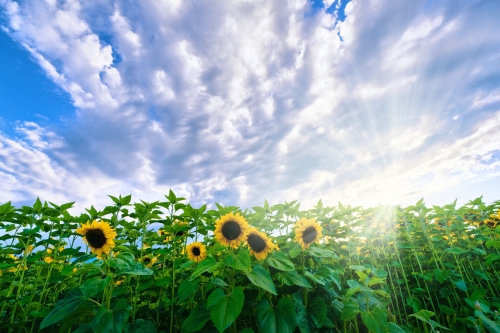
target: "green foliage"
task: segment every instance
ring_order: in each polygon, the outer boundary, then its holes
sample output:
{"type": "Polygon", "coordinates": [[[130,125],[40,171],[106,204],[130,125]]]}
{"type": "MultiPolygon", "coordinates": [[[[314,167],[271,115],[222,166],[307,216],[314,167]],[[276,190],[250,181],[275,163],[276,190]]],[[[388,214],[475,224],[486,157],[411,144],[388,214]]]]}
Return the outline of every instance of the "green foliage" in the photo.
{"type": "Polygon", "coordinates": [[[297,201],[273,204],[264,199],[264,204],[245,211],[236,206],[208,205],[194,207],[170,190],[162,202],[133,202],[131,196],[109,196],[111,204],[100,210],[92,206],[74,217],[70,212],[75,202],[58,205],[37,199],[32,206],[15,207],[9,202],[0,204],[0,332],[107,332],[140,333],[165,332],[321,333],[342,332],[457,332],[500,332],[500,200],[487,206],[480,197],[459,208],[455,204],[427,207],[422,200],[409,207],[354,207],[340,203],[332,207],[320,200],[312,209],[302,211],[297,201]],[[252,227],[268,235],[271,247],[259,260],[244,241],[233,249],[216,242],[216,222],[228,213],[240,214],[252,227]],[[82,235],[76,232],[84,224],[95,220],[108,224],[117,234],[112,251],[98,256],[82,246],[82,235]],[[293,239],[301,227],[295,223],[302,217],[316,220],[324,237],[303,247],[293,239]],[[203,256],[193,258],[185,246],[196,241],[203,245],[203,256]]]}

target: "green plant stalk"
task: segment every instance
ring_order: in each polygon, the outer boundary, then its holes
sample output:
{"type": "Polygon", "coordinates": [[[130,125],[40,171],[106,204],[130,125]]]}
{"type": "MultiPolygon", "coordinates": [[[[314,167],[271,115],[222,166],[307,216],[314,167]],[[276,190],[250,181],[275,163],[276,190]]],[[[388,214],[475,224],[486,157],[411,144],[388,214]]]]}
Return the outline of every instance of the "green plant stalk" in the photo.
{"type": "MultiPolygon", "coordinates": [[[[23,282],[25,271],[27,256],[23,256],[23,258],[21,262],[21,275],[16,294],[16,301],[15,301],[13,310],[11,316],[10,320],[10,324],[13,324],[15,317],[19,300],[19,296],[22,288],[23,286],[23,282]]],[[[29,239],[26,245],[25,246],[25,252],[26,254],[28,249],[30,237],[29,237],[29,239]]]]}
{"type": "MultiPolygon", "coordinates": [[[[172,296],[172,302],[174,301],[175,297],[175,271],[176,253],[176,249],[175,234],[173,237],[174,241],[173,244],[173,248],[172,273],[172,286],[171,290],[172,296]]],[[[170,309],[170,332],[173,332],[174,312],[174,304],[171,304],[170,309]]]]}

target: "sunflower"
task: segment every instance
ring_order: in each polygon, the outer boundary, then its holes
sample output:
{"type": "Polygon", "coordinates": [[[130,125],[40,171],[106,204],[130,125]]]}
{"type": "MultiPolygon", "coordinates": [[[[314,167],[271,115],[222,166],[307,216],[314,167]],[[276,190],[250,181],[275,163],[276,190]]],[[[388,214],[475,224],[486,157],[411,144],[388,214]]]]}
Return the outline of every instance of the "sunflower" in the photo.
{"type": "Polygon", "coordinates": [[[247,237],[247,233],[250,228],[245,218],[237,213],[236,214],[230,213],[226,214],[216,221],[215,229],[214,234],[215,234],[215,238],[220,244],[234,248],[238,247],[242,241],[246,241],[247,237]]]}
{"type": "Polygon", "coordinates": [[[294,240],[301,245],[303,249],[308,248],[313,241],[318,241],[322,236],[322,227],[313,219],[302,218],[296,222],[295,232],[295,236],[294,240]]]}
{"type": "Polygon", "coordinates": [[[145,255],[143,259],[142,258],[142,263],[147,267],[149,268],[153,266],[157,261],[158,260],[158,256],[153,256],[145,255]]]}
{"type": "Polygon", "coordinates": [[[491,228],[495,228],[497,225],[498,223],[499,222],[491,219],[486,219],[484,222],[487,226],[491,228]]]}
{"type": "Polygon", "coordinates": [[[53,258],[51,257],[46,257],[43,259],[45,263],[49,264],[53,262],[53,258]]]}
{"type": "Polygon", "coordinates": [[[250,254],[254,254],[257,260],[262,260],[266,258],[268,253],[272,251],[273,249],[277,248],[267,236],[267,235],[262,232],[260,232],[253,227],[247,234],[247,243],[250,250],[250,254]]]}
{"type": "Polygon", "coordinates": [[[199,242],[193,242],[186,247],[186,249],[189,259],[196,262],[200,262],[204,260],[206,257],[206,246],[199,242]]]}
{"type": "Polygon", "coordinates": [[[87,224],[81,225],[83,226],[75,231],[84,236],[83,238],[84,242],[88,244],[92,251],[94,253],[99,256],[104,253],[104,254],[108,254],[111,249],[115,246],[114,239],[117,234],[110,226],[107,222],[99,221],[94,220],[92,223],[88,222],[87,224]]]}

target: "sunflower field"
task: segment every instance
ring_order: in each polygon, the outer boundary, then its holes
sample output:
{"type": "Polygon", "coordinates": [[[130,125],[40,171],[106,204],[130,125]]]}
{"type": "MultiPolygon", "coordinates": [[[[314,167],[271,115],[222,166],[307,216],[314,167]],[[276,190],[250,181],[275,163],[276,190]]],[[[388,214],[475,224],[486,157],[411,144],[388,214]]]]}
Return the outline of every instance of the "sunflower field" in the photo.
{"type": "Polygon", "coordinates": [[[288,202],[243,210],[236,206],[194,207],[170,191],[164,201],[131,203],[131,196],[110,197],[110,205],[98,210],[92,206],[79,216],[73,216],[68,211],[74,203],[58,205],[37,200],[33,206],[13,207],[10,202],[0,205],[0,332],[123,332],[130,333],[175,332],[307,333],[320,332],[500,332],[500,200],[487,206],[480,197],[459,208],[455,204],[427,207],[422,200],[411,206],[365,208],[339,204],[328,208],[320,200],[313,209],[301,210],[298,201],[288,202]]]}

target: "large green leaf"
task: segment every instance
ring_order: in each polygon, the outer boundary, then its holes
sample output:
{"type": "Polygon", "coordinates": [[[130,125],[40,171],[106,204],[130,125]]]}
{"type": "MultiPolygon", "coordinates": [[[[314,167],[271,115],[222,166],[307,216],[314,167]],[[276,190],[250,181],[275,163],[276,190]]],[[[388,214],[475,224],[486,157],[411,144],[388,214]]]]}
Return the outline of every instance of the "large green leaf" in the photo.
{"type": "Polygon", "coordinates": [[[445,249],[445,252],[451,253],[455,255],[460,255],[468,252],[469,251],[456,247],[452,247],[454,248],[449,248],[445,249]]]}
{"type": "Polygon", "coordinates": [[[191,310],[191,312],[187,319],[183,322],[182,329],[184,331],[191,332],[195,332],[201,329],[206,323],[210,318],[210,314],[206,307],[200,304],[191,310]]]}
{"type": "Polygon", "coordinates": [[[294,265],[288,258],[285,254],[279,251],[273,253],[273,255],[267,258],[266,261],[268,265],[282,271],[294,271],[295,269],[294,265]]]}
{"type": "Polygon", "coordinates": [[[224,263],[228,266],[237,270],[247,271],[250,270],[251,266],[251,258],[249,253],[247,249],[242,249],[235,255],[231,254],[226,256],[225,259],[224,263]]]}
{"type": "Polygon", "coordinates": [[[321,328],[324,325],[327,313],[327,308],[325,303],[323,299],[319,297],[315,297],[317,298],[314,298],[308,303],[307,308],[308,313],[309,313],[312,320],[317,328],[321,328]]]}
{"type": "Polygon", "coordinates": [[[301,298],[297,294],[294,294],[294,306],[296,314],[296,318],[297,324],[301,333],[311,333],[312,331],[311,326],[309,323],[307,316],[307,310],[301,298]]]}
{"type": "Polygon", "coordinates": [[[205,272],[211,273],[218,269],[220,267],[221,263],[216,261],[213,257],[209,257],[198,264],[196,268],[192,274],[190,279],[193,280],[200,275],[205,272]]]}
{"type": "Polygon", "coordinates": [[[188,280],[184,280],[180,285],[178,290],[178,294],[179,302],[181,302],[185,300],[191,296],[197,289],[200,283],[200,279],[197,279],[192,281],[188,280]]]}
{"type": "Polygon", "coordinates": [[[259,265],[255,265],[251,272],[245,272],[248,278],[253,284],[266,290],[270,292],[275,295],[277,295],[275,286],[273,282],[270,274],[268,270],[263,267],[259,265]]]}
{"type": "Polygon", "coordinates": [[[277,306],[273,306],[266,300],[262,300],[257,306],[256,310],[257,324],[261,332],[266,333],[292,333],[296,326],[295,313],[292,302],[287,298],[281,298],[279,301],[277,306]]]}
{"type": "Polygon", "coordinates": [[[476,316],[480,318],[483,324],[488,330],[491,333],[500,333],[500,325],[496,322],[493,321],[489,319],[481,312],[476,310],[475,313],[476,316]]]}
{"type": "Polygon", "coordinates": [[[112,310],[108,310],[104,307],[100,307],[97,312],[96,316],[91,320],[90,324],[92,328],[95,332],[106,333],[122,333],[124,329],[129,316],[129,314],[127,310],[123,308],[117,308],[112,310]]]}
{"type": "Polygon", "coordinates": [[[325,278],[321,276],[317,276],[313,274],[308,271],[305,271],[304,274],[304,276],[308,278],[312,281],[322,285],[326,285],[326,283],[325,278]]]}
{"type": "Polygon", "coordinates": [[[350,301],[344,303],[344,306],[342,311],[341,320],[346,321],[352,320],[352,319],[356,317],[357,314],[361,312],[357,303],[350,301]]]}
{"type": "Polygon", "coordinates": [[[409,315],[410,317],[414,317],[422,321],[422,322],[430,324],[430,318],[436,314],[434,312],[422,309],[416,313],[409,315]]]}
{"type": "MultiPolygon", "coordinates": [[[[216,295],[217,299],[217,302],[211,301],[210,297],[212,297],[213,292],[209,297],[208,303],[211,304],[210,309],[210,316],[213,322],[217,329],[221,333],[235,321],[241,312],[244,302],[244,295],[243,291],[240,287],[236,287],[229,295],[225,295],[222,297],[217,297],[220,295],[216,295]]],[[[215,290],[221,290],[220,288],[215,290]]]]}
{"type": "Polygon", "coordinates": [[[93,297],[98,293],[103,291],[106,286],[108,285],[111,280],[111,276],[109,276],[104,279],[97,277],[91,278],[85,281],[79,288],[83,295],[86,299],[93,297]]]}
{"type": "Polygon", "coordinates": [[[405,333],[405,331],[400,327],[397,324],[390,322],[388,324],[388,333],[405,333]]]}
{"type": "Polygon", "coordinates": [[[453,282],[456,287],[462,291],[467,292],[467,286],[465,282],[466,281],[460,280],[453,282]]]}
{"type": "Polygon", "coordinates": [[[75,296],[66,298],[57,302],[54,308],[43,320],[40,325],[40,329],[45,328],[65,318],[71,314],[77,309],[80,304],[85,298],[82,296],[75,296]]]}
{"type": "Polygon", "coordinates": [[[306,278],[295,271],[291,272],[280,272],[275,274],[274,277],[279,281],[289,286],[299,286],[308,288],[312,288],[312,287],[306,278]]]}
{"type": "Polygon", "coordinates": [[[312,256],[321,257],[332,257],[338,259],[338,257],[333,251],[323,248],[316,246],[312,246],[308,251],[312,256]]]}
{"type": "Polygon", "coordinates": [[[371,309],[372,310],[366,311],[362,311],[361,316],[362,320],[369,330],[375,333],[386,333],[388,330],[387,312],[382,307],[376,306],[371,309]]]}
{"type": "Polygon", "coordinates": [[[125,275],[152,275],[154,272],[150,269],[146,268],[145,266],[140,263],[135,263],[135,265],[130,268],[132,269],[121,272],[120,273],[120,274],[125,275]]]}
{"type": "Polygon", "coordinates": [[[108,258],[110,259],[106,259],[105,263],[109,266],[114,268],[118,270],[118,272],[129,270],[130,270],[130,265],[124,260],[120,258],[108,258]]]}
{"type": "Polygon", "coordinates": [[[142,319],[137,319],[136,321],[132,323],[127,325],[127,327],[125,331],[127,333],[155,333],[157,332],[155,324],[151,321],[147,320],[146,321],[142,319]]]}

